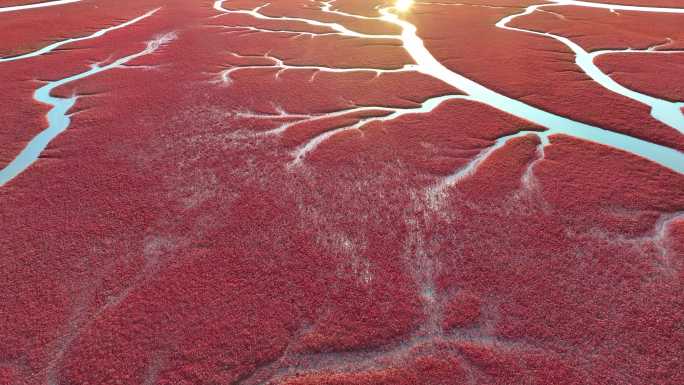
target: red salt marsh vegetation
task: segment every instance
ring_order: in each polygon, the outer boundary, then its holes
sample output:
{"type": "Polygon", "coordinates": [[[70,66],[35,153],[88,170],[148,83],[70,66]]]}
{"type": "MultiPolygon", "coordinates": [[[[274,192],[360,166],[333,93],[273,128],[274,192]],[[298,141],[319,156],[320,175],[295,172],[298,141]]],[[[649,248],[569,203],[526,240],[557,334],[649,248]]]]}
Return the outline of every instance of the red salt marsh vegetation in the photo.
{"type": "MultiPolygon", "coordinates": [[[[76,37],[134,18],[163,4],[161,10],[133,25],[35,57],[0,64],[4,85],[2,159],[5,165],[45,126],[48,107],[31,99],[41,80],[58,80],[145,50],[151,40],[159,42],[149,52],[117,67],[56,87],[53,97],[77,96],[68,129],[53,139],[33,164],[0,187],[0,264],[0,382],[11,384],[279,384],[283,385],[486,384],[680,384],[684,278],[684,177],[675,164],[656,164],[643,149],[620,150],[607,143],[578,139],[570,129],[546,136],[544,126],[511,114],[435,77],[405,49],[403,39],[371,36],[399,34],[396,24],[326,12],[324,3],[288,0],[260,9],[265,18],[218,10],[212,1],[117,4],[89,1],[11,14],[13,24],[30,23],[33,11],[48,14],[101,3],[112,16],[89,18],[85,7],[82,19],[30,42],[76,37]]],[[[682,133],[653,119],[642,105],[605,89],[581,73],[569,51],[551,41],[493,27],[501,17],[519,12],[532,1],[498,1],[506,8],[490,8],[471,0],[472,5],[417,4],[400,17],[414,22],[431,53],[447,67],[507,95],[569,117],[680,149],[682,133]]],[[[371,17],[392,2],[343,0],[330,3],[332,9],[371,17]]],[[[224,1],[224,10],[253,10],[264,1],[224,1]]]]}
{"type": "MultiPolygon", "coordinates": [[[[17,55],[38,49],[57,40],[86,35],[103,28],[112,26],[120,22],[134,18],[150,10],[162,6],[164,2],[156,0],[145,0],[143,1],[131,2],[124,7],[113,3],[93,1],[85,1],[61,5],[57,8],[53,7],[48,7],[33,9],[29,11],[16,11],[3,14],[3,27],[2,40],[0,40],[0,56],[6,56],[17,55]]],[[[8,4],[0,4],[0,7],[15,5],[22,5],[22,2],[7,2],[8,4]]],[[[24,4],[38,3],[35,1],[31,2],[26,1],[24,4]]]]}
{"type": "Polygon", "coordinates": [[[610,73],[612,78],[630,88],[647,94],[673,101],[679,101],[684,100],[684,85],[677,80],[684,78],[684,53],[650,54],[629,53],[623,54],[603,55],[595,61],[605,72],[610,73]]]}
{"type": "MultiPolygon", "coordinates": [[[[445,5],[418,5],[408,18],[418,27],[418,32],[430,51],[448,68],[480,82],[495,90],[546,110],[584,122],[660,143],[682,150],[684,146],[680,132],[652,118],[648,107],[609,90],[594,82],[575,65],[572,51],[556,40],[547,37],[506,30],[495,25],[507,15],[522,13],[524,7],[539,3],[515,1],[513,6],[494,7],[451,4],[445,5]],[[540,71],[554,73],[552,77],[539,76],[540,71]],[[587,95],[591,95],[591,103],[586,103],[587,95]],[[612,111],[616,113],[608,115],[604,111],[612,111]],[[458,24],[458,30],[449,27],[458,24]]],[[[551,28],[537,27],[534,21],[538,18],[557,20],[558,16],[539,11],[513,20],[511,26],[549,32],[551,28]]],[[[608,10],[584,9],[580,12],[594,14],[611,14],[608,10]]],[[[598,21],[591,25],[592,31],[601,31],[605,24],[598,21]]],[[[600,46],[604,48],[622,48],[625,40],[621,44],[600,46]]],[[[662,43],[666,38],[662,36],[646,46],[662,43]]],[[[677,23],[673,21],[665,24],[672,30],[677,23]]],[[[563,9],[555,7],[544,9],[553,12],[563,9]]],[[[572,22],[560,20],[554,26],[572,22]]],[[[669,16],[670,20],[679,19],[680,15],[669,16]]],[[[620,31],[610,30],[617,36],[622,36],[620,31]]],[[[654,19],[653,15],[647,15],[646,19],[654,19]]],[[[645,25],[641,30],[650,30],[645,25]]]]}
{"type": "Polygon", "coordinates": [[[679,7],[682,5],[676,0],[614,0],[602,1],[594,0],[586,0],[586,2],[592,3],[607,4],[615,4],[619,5],[621,4],[635,6],[665,7],[679,7]]]}
{"type": "MultiPolygon", "coordinates": [[[[536,31],[549,32],[568,37],[589,51],[632,49],[652,52],[618,52],[600,55],[594,59],[597,65],[618,82],[633,90],[673,101],[684,101],[684,95],[677,80],[681,79],[684,62],[684,55],[681,51],[684,46],[684,31],[677,27],[680,16],[676,14],[647,14],[631,11],[612,12],[608,10],[595,10],[579,7],[566,6],[545,8],[550,12],[538,12],[522,19],[516,24],[536,31]],[[598,23],[602,28],[595,28],[598,23]]],[[[652,5],[666,6],[656,3],[652,5]]]]}

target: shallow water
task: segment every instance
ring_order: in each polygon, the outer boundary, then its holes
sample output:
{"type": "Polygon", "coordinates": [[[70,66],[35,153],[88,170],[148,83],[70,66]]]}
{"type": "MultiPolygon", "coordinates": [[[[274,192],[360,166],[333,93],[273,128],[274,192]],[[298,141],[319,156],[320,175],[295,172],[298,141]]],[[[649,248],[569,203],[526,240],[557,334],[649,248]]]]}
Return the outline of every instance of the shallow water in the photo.
{"type": "Polygon", "coordinates": [[[77,96],[66,98],[55,97],[51,95],[52,90],[68,83],[89,77],[102,72],[117,68],[134,59],[155,51],[161,45],[176,37],[172,34],[168,34],[148,43],[146,48],[139,52],[116,60],[104,66],[92,65],[88,71],[82,72],[60,80],[49,82],[34,93],[34,98],[39,102],[52,106],[47,115],[48,127],[34,137],[20,153],[4,168],[0,172],[0,186],[5,184],[20,174],[35,162],[50,142],[58,135],[67,129],[70,123],[68,112],[77,100],[77,96]]]}
{"type": "Polygon", "coordinates": [[[589,53],[580,46],[568,38],[550,33],[546,33],[508,26],[510,22],[519,17],[532,14],[537,10],[560,5],[560,4],[533,5],[527,8],[521,13],[508,16],[499,21],[496,26],[503,29],[552,38],[570,48],[575,55],[575,62],[587,76],[605,88],[615,93],[649,106],[651,110],[651,115],[657,120],[673,128],[677,129],[680,133],[684,133],[684,114],[681,110],[680,104],[641,93],[630,89],[618,83],[602,71],[599,67],[594,64],[594,59],[598,56],[604,54],[627,52],[639,52],[657,54],[661,52],[648,49],[636,51],[628,49],[622,50],[607,50],[589,53]]]}
{"type": "Polygon", "coordinates": [[[382,10],[382,19],[401,27],[403,45],[407,51],[417,63],[419,71],[441,80],[464,92],[475,100],[510,114],[547,128],[548,130],[537,135],[545,137],[554,134],[564,134],[589,141],[598,143],[629,152],[650,160],[680,173],[684,173],[684,153],[674,149],[647,141],[580,122],[548,112],[498,93],[476,82],[450,70],[442,64],[431,54],[417,34],[416,27],[407,21],[403,20],[386,8],[382,10]]]}
{"type": "MultiPolygon", "coordinates": [[[[381,9],[381,16],[375,18],[394,24],[402,28],[402,35],[368,35],[352,31],[339,24],[301,18],[273,17],[262,15],[259,7],[252,10],[229,10],[223,7],[224,1],[215,1],[214,8],[222,12],[247,14],[257,18],[300,21],[311,25],[329,27],[344,36],[379,39],[400,39],[404,47],[416,63],[411,69],[441,80],[467,94],[459,97],[473,100],[547,128],[545,132],[531,132],[541,138],[543,144],[548,144],[548,136],[555,134],[563,134],[623,150],[650,160],[680,173],[684,173],[684,153],[674,149],[553,114],[498,93],[445,67],[429,52],[420,38],[414,25],[400,18],[391,7],[381,9]]],[[[75,81],[118,67],[140,56],[153,52],[162,44],[173,39],[175,35],[169,34],[149,43],[145,50],[119,59],[104,66],[94,65],[87,71],[48,83],[35,92],[34,97],[37,101],[53,106],[47,114],[48,127],[32,139],[16,158],[0,171],[0,186],[13,179],[35,162],[51,140],[68,128],[71,121],[67,111],[75,105],[77,97],[61,98],[51,96],[51,91],[60,86],[75,81]]],[[[593,64],[594,54],[590,54],[568,39],[555,35],[545,34],[568,45],[577,54],[577,63],[589,76],[610,90],[652,106],[653,115],[658,119],[684,132],[684,119],[681,108],[684,104],[665,101],[627,89],[614,81],[593,64]]],[[[119,25],[104,29],[87,36],[60,41],[28,54],[7,58],[0,58],[0,62],[18,60],[42,55],[62,45],[77,41],[99,37],[110,31],[125,27],[154,14],[158,10],[152,10],[146,14],[119,25]]],[[[630,6],[611,4],[590,3],[570,0],[549,0],[554,4],[649,12],[684,13],[684,9],[630,6]]],[[[443,101],[455,96],[447,96],[429,101],[411,112],[427,112],[443,101]]],[[[509,21],[522,14],[508,16],[496,25],[504,29],[509,21]]],[[[35,7],[71,3],[78,0],[46,2],[35,7]]],[[[322,3],[323,12],[342,13],[331,9],[332,1],[322,3]]],[[[514,135],[496,140],[494,148],[500,147],[514,135]]],[[[1,13],[15,8],[30,9],[34,6],[24,6],[0,8],[1,13]]],[[[398,111],[382,120],[391,118],[408,112],[398,111]]],[[[348,16],[369,19],[373,17],[344,14],[348,16]]],[[[527,14],[537,8],[529,7],[523,14],[527,14]]],[[[318,142],[312,141],[309,147],[315,146],[318,142]]],[[[305,147],[302,154],[312,149],[305,147]]],[[[469,171],[459,170],[455,175],[469,171]]],[[[324,136],[316,140],[321,141],[328,137],[324,136]]]]}
{"type": "Polygon", "coordinates": [[[39,56],[50,52],[64,45],[90,39],[101,37],[109,32],[124,28],[136,23],[146,18],[151,16],[161,8],[157,8],[148,12],[145,14],[138,17],[117,25],[99,30],[89,35],[81,37],[67,39],[59,41],[34,51],[28,53],[15,56],[0,58],[0,63],[21,60],[39,56]]]}

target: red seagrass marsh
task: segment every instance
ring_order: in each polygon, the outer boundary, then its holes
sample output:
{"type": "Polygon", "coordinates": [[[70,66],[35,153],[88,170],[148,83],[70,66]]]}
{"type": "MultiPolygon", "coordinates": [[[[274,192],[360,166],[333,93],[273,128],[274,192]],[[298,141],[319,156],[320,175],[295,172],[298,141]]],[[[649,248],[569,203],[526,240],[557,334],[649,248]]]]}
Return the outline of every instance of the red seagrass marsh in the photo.
{"type": "Polygon", "coordinates": [[[684,377],[684,3],[674,0],[379,0],[0,0],[0,385],[681,385],[684,377]]]}

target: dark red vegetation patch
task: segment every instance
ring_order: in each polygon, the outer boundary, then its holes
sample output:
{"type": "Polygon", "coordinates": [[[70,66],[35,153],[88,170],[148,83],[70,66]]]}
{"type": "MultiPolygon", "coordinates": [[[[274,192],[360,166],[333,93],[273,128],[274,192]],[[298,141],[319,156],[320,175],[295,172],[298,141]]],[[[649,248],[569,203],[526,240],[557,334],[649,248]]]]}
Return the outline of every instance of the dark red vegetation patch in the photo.
{"type": "Polygon", "coordinates": [[[22,5],[38,3],[42,2],[39,0],[0,0],[0,6],[5,7],[22,5]]]}
{"type": "MultiPolygon", "coordinates": [[[[22,63],[28,77],[56,79],[88,68],[90,62],[111,60],[144,49],[147,40],[174,30],[176,40],[124,67],[55,89],[55,95],[79,95],[69,130],[55,139],[35,164],[0,190],[0,222],[5,236],[0,237],[0,380],[11,383],[112,384],[432,384],[682,384],[680,352],[682,333],[683,176],[624,152],[558,135],[544,149],[534,134],[509,140],[479,163],[472,173],[433,198],[433,188],[488,149],[502,136],[541,129],[481,104],[463,100],[447,101],[428,114],[405,114],[392,121],[377,121],[327,138],[297,166],[291,152],[318,135],[363,118],[386,116],[385,108],[415,108],[427,98],[459,92],[422,74],[320,73],[311,81],[312,71],[288,70],[275,77],[274,69],[237,70],[228,85],[220,82],[220,70],[247,62],[229,61],[220,46],[245,56],[257,38],[227,35],[205,24],[214,13],[208,3],[196,8],[185,2],[171,4],[140,26],[104,36],[89,48],[61,52],[22,63]],[[282,135],[264,135],[266,129],[360,106],[376,107],[370,112],[290,126],[282,135]]],[[[46,108],[26,107],[31,90],[17,68],[4,63],[14,100],[5,112],[19,111],[41,121],[46,108]]],[[[320,44],[302,39],[298,48],[277,35],[265,34],[257,55],[269,44],[298,51],[314,64],[320,44]]],[[[15,143],[27,140],[20,117],[8,114],[15,143]]],[[[385,63],[403,63],[389,46],[385,63]]],[[[343,52],[366,49],[348,42],[343,52]]],[[[471,33],[485,36],[488,27],[471,33]]]]}
{"type": "Polygon", "coordinates": [[[596,59],[596,64],[605,72],[611,75],[611,77],[621,84],[631,89],[650,95],[676,102],[684,100],[684,85],[675,79],[684,78],[684,53],[663,54],[659,53],[629,53],[627,54],[620,54],[602,55],[596,59]]]}
{"type": "Polygon", "coordinates": [[[459,183],[459,190],[470,196],[477,196],[483,202],[500,200],[502,191],[511,193],[518,191],[522,194],[535,186],[532,172],[533,162],[541,156],[539,147],[540,141],[538,137],[531,134],[526,136],[510,139],[505,145],[491,153],[476,170],[476,175],[466,179],[459,183]],[[482,182],[496,180],[495,184],[482,182]]]}
{"type": "Polygon", "coordinates": [[[446,355],[432,357],[430,356],[417,358],[413,362],[409,362],[403,367],[392,367],[384,369],[372,369],[355,373],[328,373],[306,374],[287,378],[276,383],[284,385],[410,385],[414,384],[437,385],[459,385],[467,383],[466,375],[457,360],[446,355]]]}
{"type": "MultiPolygon", "coordinates": [[[[670,358],[674,351],[663,341],[682,338],[673,321],[681,316],[679,297],[682,289],[675,281],[681,271],[664,262],[657,246],[661,241],[657,228],[658,215],[650,215],[651,211],[666,213],[679,211],[684,203],[676,192],[684,182],[681,176],[658,169],[653,164],[617,151],[558,136],[545,151],[544,159],[533,167],[534,182],[524,190],[501,189],[499,202],[490,200],[467,204],[462,202],[473,195],[458,195],[459,187],[454,188],[452,204],[460,214],[455,223],[446,220],[446,228],[460,228],[458,235],[439,248],[450,256],[440,279],[442,290],[447,293],[454,286],[486,298],[485,331],[493,325],[495,334],[539,348],[561,351],[567,359],[594,349],[607,352],[594,364],[605,369],[612,364],[636,377],[647,373],[658,378],[658,383],[673,383],[675,362],[670,358]],[[626,356],[606,358],[617,348],[626,356]],[[614,178],[626,170],[628,164],[630,177],[614,178]],[[629,360],[639,360],[639,367],[635,368],[629,360]]],[[[597,369],[582,373],[582,377],[601,383],[616,381],[616,373],[597,369]]],[[[476,180],[486,168],[486,162],[471,179],[476,180]]]]}
{"type": "MultiPolygon", "coordinates": [[[[283,32],[275,33],[268,33],[269,38],[264,40],[264,34],[225,28],[237,22],[229,19],[215,19],[216,26],[206,32],[218,34],[223,42],[221,45],[222,65],[243,64],[250,64],[250,61],[234,55],[253,56],[251,62],[255,65],[272,65],[273,61],[259,56],[268,56],[281,59],[287,64],[294,66],[311,66],[345,68],[394,69],[400,68],[406,64],[412,64],[413,61],[403,48],[400,41],[395,39],[351,39],[334,35],[326,35],[313,38],[309,36],[283,32]],[[239,39],[233,38],[239,35],[239,39]]],[[[307,25],[305,29],[292,24],[292,30],[299,31],[307,31],[312,28],[307,25]]],[[[280,28],[285,28],[282,22],[278,22],[280,28]]],[[[242,21],[239,25],[252,25],[242,21]]]]}
{"type": "Polygon", "coordinates": [[[447,302],[444,311],[444,316],[443,327],[448,330],[457,327],[463,328],[468,327],[476,323],[480,317],[481,311],[482,301],[480,297],[467,291],[458,291],[456,295],[447,302]]]}
{"type": "Polygon", "coordinates": [[[3,38],[0,42],[0,56],[11,56],[26,53],[38,49],[55,41],[89,35],[99,29],[114,26],[124,21],[132,19],[163,5],[161,1],[151,0],[128,2],[124,8],[119,4],[88,1],[79,2],[52,7],[39,8],[2,14],[3,32],[3,38]],[[59,12],[59,22],[55,21],[55,12],[59,12]],[[42,28],[34,28],[38,24],[42,28]]]}
{"type": "Polygon", "coordinates": [[[665,262],[679,271],[680,277],[684,274],[684,269],[682,269],[684,262],[684,216],[680,213],[678,217],[671,222],[668,227],[664,229],[665,233],[663,234],[668,237],[665,245],[670,248],[670,253],[664,257],[666,257],[665,262]]]}
{"type": "Polygon", "coordinates": [[[458,345],[458,349],[466,360],[482,375],[488,377],[491,384],[500,384],[517,383],[526,381],[534,383],[547,384],[574,385],[583,384],[585,380],[581,378],[581,371],[571,367],[569,363],[553,353],[537,351],[524,352],[517,346],[507,346],[496,343],[489,345],[482,345],[477,343],[467,342],[458,345]]]}
{"type": "MultiPolygon", "coordinates": [[[[310,2],[306,0],[289,0],[273,3],[263,9],[263,13],[270,16],[276,16],[287,15],[293,17],[312,18],[316,20],[325,22],[338,23],[353,31],[366,34],[397,34],[400,32],[397,26],[382,21],[356,18],[343,15],[326,13],[322,12],[319,7],[315,6],[312,7],[310,2]]],[[[253,1],[254,4],[259,5],[263,3],[257,1],[253,1]]]]}
{"type": "Polygon", "coordinates": [[[479,103],[461,100],[455,100],[444,102],[429,114],[407,114],[392,120],[371,122],[358,129],[337,134],[322,144],[311,156],[311,162],[322,162],[325,166],[347,162],[361,153],[372,162],[385,164],[398,163],[426,172],[439,175],[448,175],[463,166],[482,150],[492,145],[497,138],[526,130],[542,130],[530,123],[495,110],[479,103]]]}

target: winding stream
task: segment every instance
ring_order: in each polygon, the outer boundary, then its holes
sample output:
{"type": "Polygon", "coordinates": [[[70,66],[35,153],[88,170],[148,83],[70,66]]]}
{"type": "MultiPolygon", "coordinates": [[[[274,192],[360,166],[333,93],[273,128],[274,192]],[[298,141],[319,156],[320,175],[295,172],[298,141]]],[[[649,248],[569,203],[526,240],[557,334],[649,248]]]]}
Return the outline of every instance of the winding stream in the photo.
{"type": "Polygon", "coordinates": [[[0,57],[0,63],[21,60],[39,56],[50,52],[64,45],[90,39],[101,37],[109,32],[124,28],[134,24],[142,20],[151,16],[162,8],[157,8],[146,13],[140,16],[120,24],[107,28],[99,30],[89,35],[81,37],[67,39],[59,41],[34,51],[24,54],[7,57],[0,57]]]}
{"type": "MultiPolygon", "coordinates": [[[[118,66],[146,53],[147,49],[155,48],[153,42],[148,45],[146,50],[137,54],[123,58],[104,66],[93,65],[90,70],[59,80],[47,83],[45,86],[38,88],[34,94],[34,100],[53,106],[47,115],[48,128],[41,132],[31,140],[18,156],[0,171],[0,186],[5,184],[25,170],[35,162],[52,139],[68,128],[70,121],[68,114],[69,109],[75,104],[77,97],[65,98],[59,98],[51,96],[51,91],[60,86],[118,66]]],[[[41,56],[67,44],[100,37],[110,32],[130,26],[155,14],[161,8],[157,8],[126,22],[102,29],[86,36],[62,40],[28,53],[15,56],[0,58],[0,63],[15,61],[41,56]]]]}
{"type": "MultiPolygon", "coordinates": [[[[540,136],[544,145],[548,143],[548,136],[555,134],[564,134],[585,140],[605,145],[635,154],[678,172],[684,174],[684,154],[678,150],[627,135],[580,122],[536,108],[518,100],[507,97],[445,67],[430,53],[418,35],[416,26],[399,17],[399,12],[393,7],[380,8],[380,16],[374,17],[356,15],[333,9],[332,5],[336,0],[322,1],[320,8],[323,12],[361,19],[373,19],[385,21],[399,26],[402,31],[401,35],[369,35],[350,30],[338,23],[331,23],[297,17],[277,16],[269,16],[261,13],[270,3],[262,5],[251,10],[230,9],[223,6],[228,0],[216,0],[214,4],[215,9],[226,14],[246,14],[259,19],[303,22],[310,25],[329,28],[344,36],[376,39],[381,38],[399,38],[402,42],[403,46],[416,63],[415,70],[443,81],[466,94],[469,99],[480,102],[507,113],[547,128],[547,131],[535,134],[540,136]]],[[[305,145],[294,154],[296,163],[307,152],[312,151],[319,142],[331,135],[324,133],[305,145]]],[[[666,13],[667,9],[646,7],[629,7],[629,10],[654,10],[666,13]]],[[[577,2],[560,0],[555,3],[567,5],[583,5],[577,2]]],[[[506,138],[501,138],[496,145],[503,145],[506,138]]],[[[607,8],[598,3],[590,3],[599,8],[607,8]]],[[[624,87],[614,87],[616,92],[620,93],[624,87]]],[[[289,29],[282,32],[294,32],[289,29]]],[[[354,129],[353,126],[342,129],[354,129]]],[[[506,19],[499,23],[507,23],[506,19]]]]}
{"type": "MultiPolygon", "coordinates": [[[[269,3],[250,10],[236,10],[223,7],[227,0],[217,0],[214,4],[215,9],[226,14],[247,14],[259,19],[303,22],[310,25],[329,28],[344,36],[376,39],[381,38],[399,38],[402,42],[403,46],[416,63],[415,70],[443,81],[466,94],[468,99],[480,102],[507,113],[547,128],[544,132],[536,133],[542,140],[543,145],[548,144],[548,136],[555,134],[563,134],[616,148],[643,157],[680,173],[684,173],[684,154],[678,150],[627,135],[580,122],[542,110],[515,99],[510,98],[449,69],[442,64],[430,53],[417,33],[416,26],[401,18],[394,7],[381,8],[379,17],[362,16],[332,9],[333,0],[321,2],[320,8],[323,12],[361,19],[371,19],[382,20],[399,26],[402,31],[401,35],[369,35],[350,30],[337,23],[330,23],[296,17],[278,16],[267,16],[261,12],[269,3]]],[[[666,102],[641,94],[635,95],[629,90],[609,79],[611,86],[607,81],[605,86],[615,92],[628,97],[638,98],[653,104],[655,115],[664,120],[670,121],[675,127],[680,125],[675,115],[681,116],[681,110],[674,114],[673,106],[680,107],[674,103],[666,102]]],[[[305,145],[295,153],[295,161],[300,160],[304,153],[312,151],[322,140],[328,138],[330,134],[324,133],[305,145]]],[[[669,12],[668,8],[640,7],[627,6],[626,10],[633,10],[651,12],[669,12]]],[[[591,66],[597,70],[592,73],[597,79],[604,81],[598,69],[590,59],[591,65],[582,62],[588,71],[591,66]]],[[[625,9],[617,5],[608,6],[600,3],[590,3],[592,7],[610,9],[625,9]]],[[[559,0],[553,2],[562,5],[576,5],[583,6],[583,2],[559,0]]],[[[499,22],[497,26],[502,27],[518,14],[510,16],[499,22]]],[[[500,138],[494,146],[500,146],[506,143],[507,138],[500,138]]],[[[524,14],[532,12],[535,8],[529,7],[524,14]]],[[[675,9],[677,13],[684,13],[684,9],[675,9]]],[[[342,129],[354,129],[353,126],[342,129]]]]}
{"type": "MultiPolygon", "coordinates": [[[[465,93],[462,97],[453,95],[426,100],[420,108],[402,109],[391,109],[392,113],[384,117],[367,119],[389,120],[405,113],[416,112],[429,112],[446,99],[461,98],[476,101],[547,128],[545,132],[525,132],[500,138],[463,169],[456,171],[447,181],[456,181],[471,171],[494,150],[505,144],[510,138],[528,134],[538,135],[542,141],[542,146],[549,144],[549,135],[562,134],[601,144],[632,153],[684,174],[684,153],[671,148],[627,135],[580,122],[536,108],[518,100],[505,96],[445,67],[430,53],[417,33],[416,26],[401,18],[396,8],[390,7],[380,9],[380,16],[372,17],[352,14],[333,9],[334,0],[320,2],[320,8],[323,12],[361,19],[381,20],[398,26],[402,31],[400,35],[375,35],[356,32],[340,24],[298,17],[268,16],[260,13],[269,3],[250,10],[228,9],[224,7],[225,0],[216,0],[213,7],[224,14],[234,13],[247,15],[260,19],[301,22],[313,26],[330,28],[333,32],[320,34],[337,34],[342,36],[369,39],[399,39],[416,64],[395,70],[385,70],[369,68],[353,69],[342,69],[320,66],[290,66],[278,58],[270,57],[274,67],[283,69],[310,69],[334,72],[369,71],[382,72],[416,71],[440,80],[465,93]]],[[[589,53],[567,38],[551,34],[511,27],[507,24],[517,17],[529,14],[542,7],[549,6],[570,5],[615,10],[684,14],[684,9],[636,6],[569,0],[547,0],[551,3],[529,6],[523,12],[505,17],[497,23],[497,27],[524,33],[538,34],[558,40],[574,51],[577,65],[596,82],[614,92],[650,106],[654,117],[684,133],[684,117],[681,110],[683,103],[674,103],[631,90],[621,85],[604,73],[593,63],[593,59],[600,54],[616,52],[633,52],[633,50],[617,50],[589,53]]],[[[16,158],[0,171],[0,187],[14,178],[36,161],[49,142],[70,125],[68,111],[75,103],[78,97],[62,98],[51,96],[51,91],[60,86],[118,67],[136,58],[153,52],[161,45],[173,39],[175,35],[168,34],[149,43],[143,51],[124,57],[104,66],[94,65],[87,71],[62,79],[50,82],[36,90],[34,97],[37,101],[53,106],[47,115],[48,128],[32,139],[16,158]]],[[[141,16],[118,25],[100,30],[88,36],[68,39],[54,43],[33,52],[12,57],[0,58],[0,63],[40,56],[66,44],[99,37],[111,31],[129,26],[156,13],[157,8],[141,16]]],[[[296,152],[294,162],[298,162],[320,143],[341,130],[357,128],[368,120],[361,120],[358,124],[324,133],[310,141],[296,152]]],[[[63,0],[26,5],[0,8],[0,12],[6,12],[73,3],[81,0],[63,0]]],[[[304,33],[318,35],[310,32],[286,30],[263,30],[263,32],[304,33]]],[[[231,70],[222,72],[222,80],[228,83],[231,70]]],[[[282,132],[286,127],[279,127],[276,132],[282,132]]]]}
{"type": "MultiPolygon", "coordinates": [[[[510,114],[547,128],[549,130],[536,134],[542,137],[543,142],[547,142],[548,136],[555,134],[564,134],[585,140],[602,144],[638,155],[667,167],[680,173],[684,173],[684,154],[677,150],[647,141],[580,122],[542,110],[498,93],[445,67],[431,54],[417,34],[417,28],[412,24],[402,19],[388,7],[380,10],[381,15],[380,19],[396,25],[402,28],[401,38],[404,47],[418,65],[418,71],[439,79],[464,92],[474,100],[510,114]]],[[[577,2],[568,1],[574,5],[578,5],[577,2]]],[[[678,11],[684,13],[684,9],[678,11]]]]}
{"type": "MultiPolygon", "coordinates": [[[[601,54],[627,52],[636,52],[632,50],[614,50],[591,53],[587,52],[579,45],[567,38],[558,35],[508,26],[510,22],[519,17],[532,14],[536,11],[548,7],[560,6],[564,4],[541,4],[527,7],[522,13],[507,16],[499,21],[496,26],[503,29],[552,38],[560,42],[573,51],[575,55],[575,63],[593,80],[608,90],[651,107],[651,114],[654,118],[684,134],[684,114],[681,109],[681,104],[640,93],[625,87],[614,80],[595,65],[594,58],[601,54]]],[[[647,50],[641,50],[637,52],[654,53],[659,51],[647,50]]]]}
{"type": "Polygon", "coordinates": [[[615,4],[574,0],[546,0],[559,5],[569,5],[582,7],[597,8],[610,10],[633,11],[640,12],[663,13],[667,13],[684,14],[684,8],[660,7],[615,4]]]}
{"type": "Polygon", "coordinates": [[[102,66],[95,64],[87,71],[76,74],[66,78],[50,82],[40,88],[35,92],[34,97],[37,101],[53,106],[47,115],[48,127],[33,138],[23,150],[4,168],[0,172],[0,187],[14,178],[36,161],[42,152],[51,141],[68,127],[70,123],[69,110],[76,102],[78,96],[73,96],[69,98],[52,97],[51,93],[54,89],[66,84],[89,77],[96,74],[116,68],[139,57],[149,54],[155,51],[162,45],[174,39],[175,35],[170,33],[149,42],[144,50],[131,55],[120,58],[106,65],[102,66]]]}
{"type": "Polygon", "coordinates": [[[510,114],[548,128],[546,132],[538,133],[545,140],[549,135],[562,134],[605,145],[635,154],[660,164],[680,173],[684,173],[684,154],[677,150],[647,141],[572,120],[562,116],[556,115],[503,95],[448,69],[432,55],[418,36],[416,26],[402,19],[389,8],[383,8],[381,12],[381,19],[394,24],[402,28],[402,39],[404,47],[418,65],[418,71],[439,79],[464,92],[475,100],[510,114]]]}

